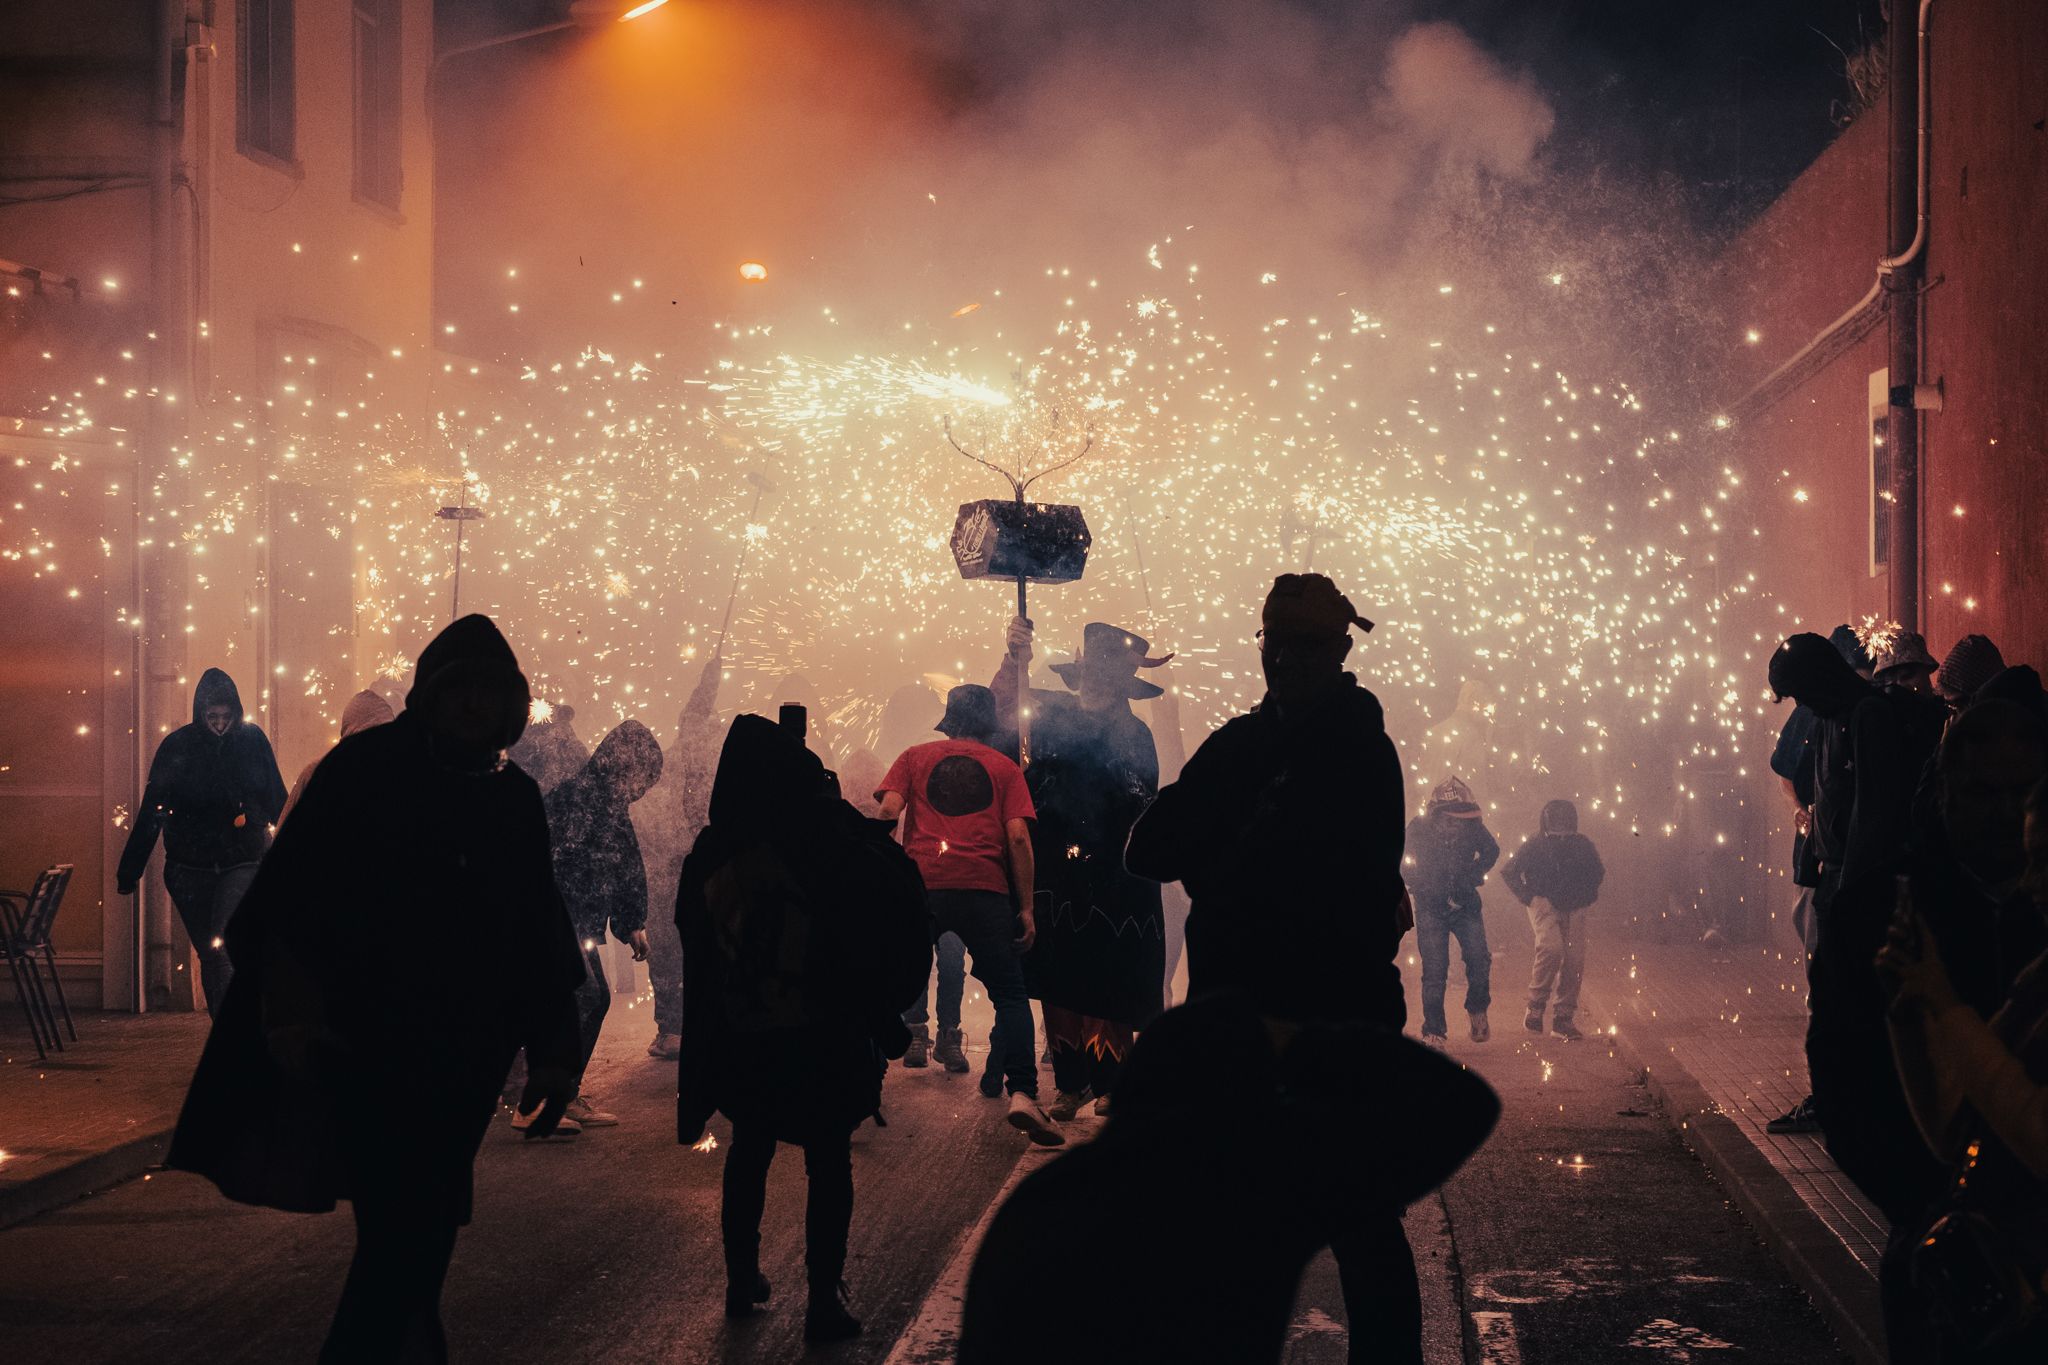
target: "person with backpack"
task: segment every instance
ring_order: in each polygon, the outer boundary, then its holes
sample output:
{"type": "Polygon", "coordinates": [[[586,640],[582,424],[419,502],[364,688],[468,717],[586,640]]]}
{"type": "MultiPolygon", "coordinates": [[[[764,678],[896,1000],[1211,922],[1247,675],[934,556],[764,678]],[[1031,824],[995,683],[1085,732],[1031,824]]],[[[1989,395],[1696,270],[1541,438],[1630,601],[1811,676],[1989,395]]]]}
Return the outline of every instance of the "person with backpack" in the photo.
{"type": "MultiPolygon", "coordinates": [[[[999,727],[996,700],[989,688],[968,683],[951,689],[937,730],[947,738],[905,749],[876,787],[883,820],[902,819],[902,843],[918,865],[926,885],[935,935],[958,934],[997,1014],[983,1093],[1009,1093],[1008,1122],[1040,1146],[1059,1146],[1066,1141],[1057,1123],[1040,1108],[1032,1021],[1021,959],[1034,942],[1032,829],[1036,814],[1021,770],[991,746],[999,727]]],[[[940,1040],[957,1051],[961,1042],[957,1026],[940,1040]]]]}
{"type": "Polygon", "coordinates": [[[1528,912],[1536,944],[1524,1027],[1531,1033],[1542,1033],[1546,1006],[1551,1009],[1551,1032],[1571,1042],[1584,1036],[1573,1021],[1584,972],[1585,952],[1584,911],[1596,902],[1604,877],[1604,866],[1592,841],[1578,830],[1577,809],[1570,800],[1558,799],[1547,802],[1540,813],[1539,834],[1511,855],[1502,879],[1528,912]]]}
{"type": "Polygon", "coordinates": [[[1480,888],[1499,856],[1499,844],[1484,824],[1483,813],[1466,783],[1452,775],[1434,791],[1425,813],[1409,824],[1404,840],[1404,872],[1413,900],[1418,951],[1421,959],[1422,1037],[1425,1042],[1441,1048],[1447,1041],[1444,1001],[1448,980],[1450,939],[1456,937],[1463,957],[1466,977],[1465,1009],[1473,1042],[1489,1040],[1491,952],[1486,937],[1480,888]]]}
{"type": "Polygon", "coordinates": [[[682,868],[675,915],[684,950],[685,989],[678,1097],[678,1141],[695,1145],[715,1111],[732,1121],[732,1138],[724,1169],[721,1223],[727,1272],[726,1315],[752,1317],[772,1294],[758,1259],[767,1176],[779,1141],[803,1148],[807,1175],[806,1263],[810,1294],[804,1336],[814,1342],[849,1339],[862,1329],[847,1307],[843,1278],[854,1198],[850,1142],[854,1129],[879,1108],[884,1057],[901,1057],[910,1038],[900,1016],[928,977],[932,938],[922,879],[882,822],[865,819],[836,794],[836,780],[794,732],[756,715],[736,718],[721,751],[707,823],[682,868]]]}

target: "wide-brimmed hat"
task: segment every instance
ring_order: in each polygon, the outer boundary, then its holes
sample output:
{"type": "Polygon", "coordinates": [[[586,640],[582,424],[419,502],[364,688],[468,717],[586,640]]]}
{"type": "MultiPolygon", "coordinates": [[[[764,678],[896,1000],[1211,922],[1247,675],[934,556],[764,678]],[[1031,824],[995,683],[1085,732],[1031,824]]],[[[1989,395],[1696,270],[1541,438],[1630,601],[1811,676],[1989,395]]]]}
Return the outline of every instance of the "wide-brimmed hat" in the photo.
{"type": "Polygon", "coordinates": [[[947,694],[945,714],[934,729],[950,738],[985,739],[995,734],[999,727],[997,700],[991,688],[977,684],[962,684],[951,689],[947,694]]]}
{"type": "Polygon", "coordinates": [[[1902,630],[1894,633],[1884,645],[1873,653],[1873,680],[1881,682],[1903,682],[1912,674],[1933,674],[1940,666],[1928,650],[1923,636],[1916,632],[1902,630]]]}
{"type": "Polygon", "coordinates": [[[1079,691],[1084,675],[1119,687],[1126,699],[1147,699],[1161,695],[1164,689],[1135,677],[1137,669],[1161,667],[1172,658],[1171,654],[1156,659],[1149,657],[1149,641],[1121,628],[1103,622],[1092,622],[1085,626],[1081,654],[1073,662],[1050,665],[1052,669],[1070,689],[1079,691]]]}

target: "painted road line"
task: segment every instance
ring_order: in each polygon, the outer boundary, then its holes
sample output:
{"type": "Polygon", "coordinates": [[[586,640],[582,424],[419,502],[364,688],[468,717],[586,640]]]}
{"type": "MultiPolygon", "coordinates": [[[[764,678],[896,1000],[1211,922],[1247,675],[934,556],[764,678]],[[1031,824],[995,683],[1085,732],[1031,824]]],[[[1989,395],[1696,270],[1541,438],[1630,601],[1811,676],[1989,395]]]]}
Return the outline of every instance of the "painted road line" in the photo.
{"type": "Polygon", "coordinates": [[[1522,1359],[1512,1313],[1488,1311],[1471,1313],[1478,1347],[1480,1365],[1521,1365],[1522,1359]]]}
{"type": "MultiPolygon", "coordinates": [[[[896,1342],[884,1365],[950,1365],[957,1357],[965,1294],[973,1262],[993,1217],[1023,1179],[1068,1148],[1027,1147],[1004,1183],[974,1226],[964,1235],[950,1260],[930,1289],[916,1317],[896,1342]]],[[[1069,1123],[1063,1126],[1072,1146],[1093,1124],[1069,1123]]]]}

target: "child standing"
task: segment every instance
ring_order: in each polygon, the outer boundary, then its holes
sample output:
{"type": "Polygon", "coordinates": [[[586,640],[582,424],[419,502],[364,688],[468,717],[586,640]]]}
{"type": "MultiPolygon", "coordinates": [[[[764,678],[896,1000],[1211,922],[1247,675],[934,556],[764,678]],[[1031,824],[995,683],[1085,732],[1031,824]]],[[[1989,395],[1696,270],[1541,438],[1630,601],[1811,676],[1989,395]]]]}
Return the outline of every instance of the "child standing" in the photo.
{"type": "Polygon", "coordinates": [[[1583,1036],[1573,1021],[1584,971],[1585,945],[1582,912],[1596,901],[1605,870],[1592,840],[1578,832],[1576,805],[1562,799],[1549,801],[1541,810],[1539,834],[1511,856],[1502,877],[1512,893],[1527,907],[1535,939],[1535,953],[1525,1027],[1532,1033],[1542,1033],[1546,1006],[1553,1008],[1551,1031],[1562,1039],[1577,1040],[1583,1036]]]}

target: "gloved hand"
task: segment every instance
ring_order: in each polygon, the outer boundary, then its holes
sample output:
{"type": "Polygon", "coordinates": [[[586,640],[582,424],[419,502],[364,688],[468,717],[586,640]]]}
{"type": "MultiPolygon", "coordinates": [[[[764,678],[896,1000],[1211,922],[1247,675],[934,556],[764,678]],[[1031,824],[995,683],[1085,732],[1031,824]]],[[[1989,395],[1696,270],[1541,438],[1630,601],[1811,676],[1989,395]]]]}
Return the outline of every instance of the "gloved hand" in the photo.
{"type": "Polygon", "coordinates": [[[117,893],[124,896],[135,894],[138,888],[138,883],[134,880],[117,880],[117,893]]]}
{"type": "Polygon", "coordinates": [[[577,1077],[564,1069],[552,1067],[531,1068],[518,1107],[521,1113],[532,1113],[537,1107],[539,1112],[524,1133],[526,1140],[545,1138],[554,1133],[569,1103],[575,1098],[577,1091],[577,1077]]]}

